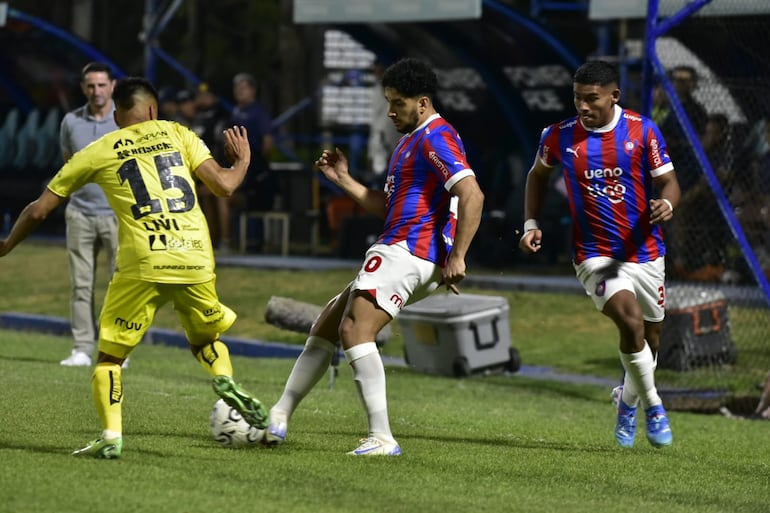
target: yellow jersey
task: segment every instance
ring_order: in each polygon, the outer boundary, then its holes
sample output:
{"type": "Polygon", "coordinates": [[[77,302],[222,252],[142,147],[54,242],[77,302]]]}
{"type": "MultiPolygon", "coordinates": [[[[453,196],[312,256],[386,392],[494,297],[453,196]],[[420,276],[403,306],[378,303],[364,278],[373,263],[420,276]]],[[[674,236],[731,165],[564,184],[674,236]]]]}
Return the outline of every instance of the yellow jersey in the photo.
{"type": "Polygon", "coordinates": [[[118,220],[119,244],[116,271],[126,277],[161,283],[191,284],[207,282],[214,277],[214,256],[207,222],[198,202],[192,174],[201,164],[212,156],[207,146],[194,132],[176,122],[151,120],[108,133],[79,151],[61,168],[48,185],[49,190],[60,197],[67,197],[87,183],[96,183],[102,188],[118,220]]]}

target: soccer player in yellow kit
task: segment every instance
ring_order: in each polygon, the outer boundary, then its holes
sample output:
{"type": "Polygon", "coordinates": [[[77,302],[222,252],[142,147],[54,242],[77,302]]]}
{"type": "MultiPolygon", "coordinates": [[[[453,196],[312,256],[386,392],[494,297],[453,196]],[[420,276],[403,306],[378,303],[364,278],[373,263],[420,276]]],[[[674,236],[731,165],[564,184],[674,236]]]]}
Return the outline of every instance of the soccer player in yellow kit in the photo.
{"type": "Polygon", "coordinates": [[[74,191],[87,183],[96,183],[103,189],[118,220],[119,241],[116,270],[109,285],[100,317],[98,361],[93,373],[92,388],[95,404],[103,429],[101,436],[73,454],[112,459],[122,454],[122,399],[121,365],[149,328],[158,309],[167,302],[173,302],[194,356],[212,376],[214,390],[222,399],[241,413],[246,421],[258,428],[267,427],[267,413],[262,404],[235,383],[228,348],[218,338],[235,322],[236,314],[219,300],[215,287],[214,256],[207,224],[196,197],[193,175],[198,178],[216,195],[226,197],[232,194],[244,178],[251,156],[245,127],[233,127],[225,130],[226,153],[232,168],[221,168],[200,138],[188,128],[176,123],[157,119],[157,93],[151,83],[142,78],[130,77],[119,81],[114,90],[115,118],[120,129],[105,135],[77,153],[59,170],[38,199],[26,205],[5,241],[0,241],[0,256],[4,256],[23,240],[74,191]]]}

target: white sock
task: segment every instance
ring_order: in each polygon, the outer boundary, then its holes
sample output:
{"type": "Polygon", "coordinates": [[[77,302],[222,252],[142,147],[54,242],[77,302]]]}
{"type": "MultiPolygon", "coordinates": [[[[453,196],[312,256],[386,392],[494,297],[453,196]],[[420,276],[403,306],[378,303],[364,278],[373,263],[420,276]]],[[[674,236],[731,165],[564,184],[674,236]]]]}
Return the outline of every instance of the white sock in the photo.
{"type": "MultiPolygon", "coordinates": [[[[625,404],[632,407],[636,407],[639,400],[639,395],[636,387],[630,378],[627,372],[624,375],[623,391],[621,398],[625,404]]],[[[658,359],[656,353],[653,360],[653,373],[656,372],[658,359]]],[[[645,339],[645,345],[649,348],[648,344],[645,339]]]]}
{"type": "Polygon", "coordinates": [[[101,438],[105,440],[111,440],[122,437],[122,433],[110,430],[104,430],[103,429],[101,438]]]}
{"type": "Polygon", "coordinates": [[[335,344],[321,337],[315,336],[309,336],[302,352],[297,359],[287,380],[281,398],[270,410],[271,421],[287,422],[301,401],[312,389],[325,373],[331,362],[333,354],[336,349],[335,344]]]}
{"type": "Polygon", "coordinates": [[[368,416],[369,428],[369,436],[374,436],[382,440],[395,443],[390,427],[387,410],[386,383],[384,366],[375,342],[367,342],[354,346],[345,351],[346,358],[353,369],[353,378],[357,386],[360,397],[368,416]]]}
{"type": "Polygon", "coordinates": [[[632,407],[636,407],[638,402],[639,398],[636,388],[633,383],[629,376],[628,372],[624,373],[623,387],[621,399],[625,405],[632,407]]]}
{"type": "MultiPolygon", "coordinates": [[[[626,374],[624,380],[623,400],[627,405],[632,405],[626,402],[626,384],[631,383],[631,389],[628,393],[637,395],[645,411],[650,407],[662,404],[655,385],[654,373],[656,366],[656,362],[649,347],[645,341],[645,345],[642,351],[628,354],[620,352],[620,359],[626,374]]],[[[628,400],[633,400],[633,396],[629,395],[628,400]]]]}

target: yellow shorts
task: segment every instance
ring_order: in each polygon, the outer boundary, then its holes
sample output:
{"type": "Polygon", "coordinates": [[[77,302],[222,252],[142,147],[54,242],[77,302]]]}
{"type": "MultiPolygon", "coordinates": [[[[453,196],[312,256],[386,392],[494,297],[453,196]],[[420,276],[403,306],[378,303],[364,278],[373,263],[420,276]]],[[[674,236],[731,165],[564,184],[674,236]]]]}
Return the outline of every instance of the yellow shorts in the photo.
{"type": "Polygon", "coordinates": [[[215,287],[215,278],[208,282],[197,284],[165,284],[125,278],[117,271],[109,285],[100,317],[99,344],[99,351],[120,358],[125,358],[140,341],[150,327],[159,308],[168,302],[172,302],[181,322],[190,345],[199,346],[213,341],[233,325],[237,316],[230,308],[220,302],[215,287]]]}

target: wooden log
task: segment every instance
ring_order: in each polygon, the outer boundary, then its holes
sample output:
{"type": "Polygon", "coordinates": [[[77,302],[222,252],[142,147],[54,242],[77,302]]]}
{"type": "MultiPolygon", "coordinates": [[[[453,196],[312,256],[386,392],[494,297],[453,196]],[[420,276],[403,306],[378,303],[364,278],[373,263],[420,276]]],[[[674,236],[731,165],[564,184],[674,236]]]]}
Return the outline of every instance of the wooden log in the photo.
{"type": "MultiPolygon", "coordinates": [[[[269,323],[280,328],[290,331],[308,334],[312,324],[324,308],[318,305],[280,296],[272,296],[268,302],[265,313],[265,320],[269,323]]],[[[392,334],[391,325],[386,325],[378,334],[375,341],[380,346],[389,340],[392,334]]]]}

